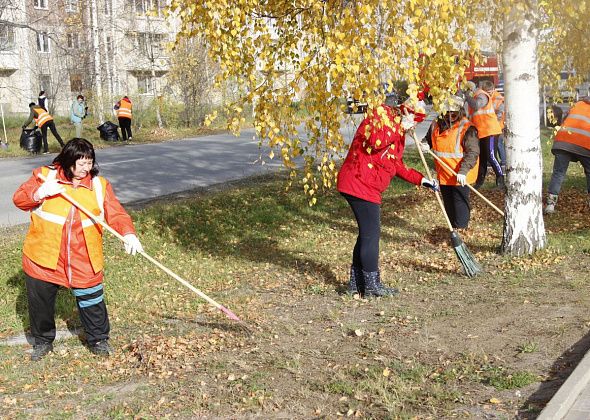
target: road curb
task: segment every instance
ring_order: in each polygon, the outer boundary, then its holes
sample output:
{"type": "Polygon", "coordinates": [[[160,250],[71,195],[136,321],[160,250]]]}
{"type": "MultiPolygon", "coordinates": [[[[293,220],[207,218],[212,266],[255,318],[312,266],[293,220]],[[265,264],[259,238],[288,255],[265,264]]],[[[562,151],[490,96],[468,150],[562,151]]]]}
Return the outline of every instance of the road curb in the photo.
{"type": "Polygon", "coordinates": [[[568,378],[562,385],[543,410],[536,420],[557,420],[564,419],[586,386],[590,386],[590,352],[589,350],[568,378]]]}

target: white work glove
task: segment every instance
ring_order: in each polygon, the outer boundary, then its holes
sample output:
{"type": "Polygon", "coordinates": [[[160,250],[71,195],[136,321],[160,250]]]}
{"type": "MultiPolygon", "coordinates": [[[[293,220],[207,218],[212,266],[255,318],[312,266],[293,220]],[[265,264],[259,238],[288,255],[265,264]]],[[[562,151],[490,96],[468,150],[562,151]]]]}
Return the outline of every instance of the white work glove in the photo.
{"type": "Polygon", "coordinates": [[[124,236],[125,242],[125,249],[126,253],[133,255],[134,255],[138,252],[141,252],[140,253],[144,251],[142,246],[139,240],[135,234],[128,234],[124,236]]]}
{"type": "Polygon", "coordinates": [[[408,131],[414,129],[416,126],[413,115],[403,115],[401,121],[401,126],[404,131],[408,131]]]}
{"type": "Polygon", "coordinates": [[[457,182],[462,186],[465,186],[466,184],[466,175],[460,174],[458,174],[456,178],[457,178],[457,182]]]}
{"type": "Polygon", "coordinates": [[[428,153],[430,151],[430,147],[428,143],[426,142],[419,142],[419,146],[422,152],[424,153],[428,153]]]}
{"type": "Polygon", "coordinates": [[[439,184],[437,180],[435,179],[429,180],[423,177],[421,181],[421,185],[434,191],[435,192],[436,192],[440,191],[439,184]]]}
{"type": "Polygon", "coordinates": [[[48,197],[54,196],[66,191],[65,190],[65,187],[61,184],[58,183],[57,179],[48,179],[39,187],[36,193],[39,200],[42,200],[48,197]]]}

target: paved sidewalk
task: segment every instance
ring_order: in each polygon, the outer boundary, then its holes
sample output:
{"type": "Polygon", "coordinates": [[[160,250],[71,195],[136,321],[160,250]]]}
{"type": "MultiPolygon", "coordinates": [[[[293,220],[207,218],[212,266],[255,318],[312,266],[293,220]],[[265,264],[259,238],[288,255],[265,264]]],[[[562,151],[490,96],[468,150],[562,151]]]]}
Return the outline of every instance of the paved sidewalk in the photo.
{"type": "Polygon", "coordinates": [[[541,413],[537,420],[590,420],[590,350],[553,397],[541,413]]]}

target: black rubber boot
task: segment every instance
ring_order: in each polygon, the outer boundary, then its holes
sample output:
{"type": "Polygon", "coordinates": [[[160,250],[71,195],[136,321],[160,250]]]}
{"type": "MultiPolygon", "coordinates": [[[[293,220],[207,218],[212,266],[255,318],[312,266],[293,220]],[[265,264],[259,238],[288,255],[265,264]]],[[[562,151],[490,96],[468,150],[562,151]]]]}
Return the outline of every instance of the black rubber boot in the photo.
{"type": "Polygon", "coordinates": [[[363,271],[363,275],[365,286],[364,297],[377,297],[394,296],[398,294],[399,292],[397,288],[390,288],[386,287],[381,283],[380,278],[380,271],[371,272],[367,272],[363,271]]]}
{"type": "Polygon", "coordinates": [[[496,185],[498,189],[505,190],[506,188],[505,184],[505,180],[504,176],[499,176],[497,177],[496,178],[496,185]]]}
{"type": "Polygon", "coordinates": [[[364,281],[361,268],[357,267],[351,265],[350,270],[350,277],[348,285],[347,294],[351,295],[360,294],[364,294],[364,281]]]}
{"type": "Polygon", "coordinates": [[[33,351],[31,355],[31,360],[34,361],[38,361],[40,360],[49,353],[53,351],[53,347],[52,343],[42,343],[40,344],[35,344],[33,347],[33,351]]]}

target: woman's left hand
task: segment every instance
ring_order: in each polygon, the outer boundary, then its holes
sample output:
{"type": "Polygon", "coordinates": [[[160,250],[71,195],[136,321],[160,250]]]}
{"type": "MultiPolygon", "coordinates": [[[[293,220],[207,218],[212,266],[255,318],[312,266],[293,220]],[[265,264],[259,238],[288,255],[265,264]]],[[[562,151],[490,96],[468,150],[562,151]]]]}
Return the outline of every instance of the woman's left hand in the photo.
{"type": "Polygon", "coordinates": [[[125,242],[125,251],[129,254],[134,255],[138,252],[140,253],[144,252],[143,248],[139,240],[135,234],[128,234],[124,236],[125,242]]]}
{"type": "Polygon", "coordinates": [[[423,177],[421,183],[421,185],[434,191],[435,192],[436,192],[440,191],[439,184],[437,180],[435,179],[429,180],[423,177]]]}

